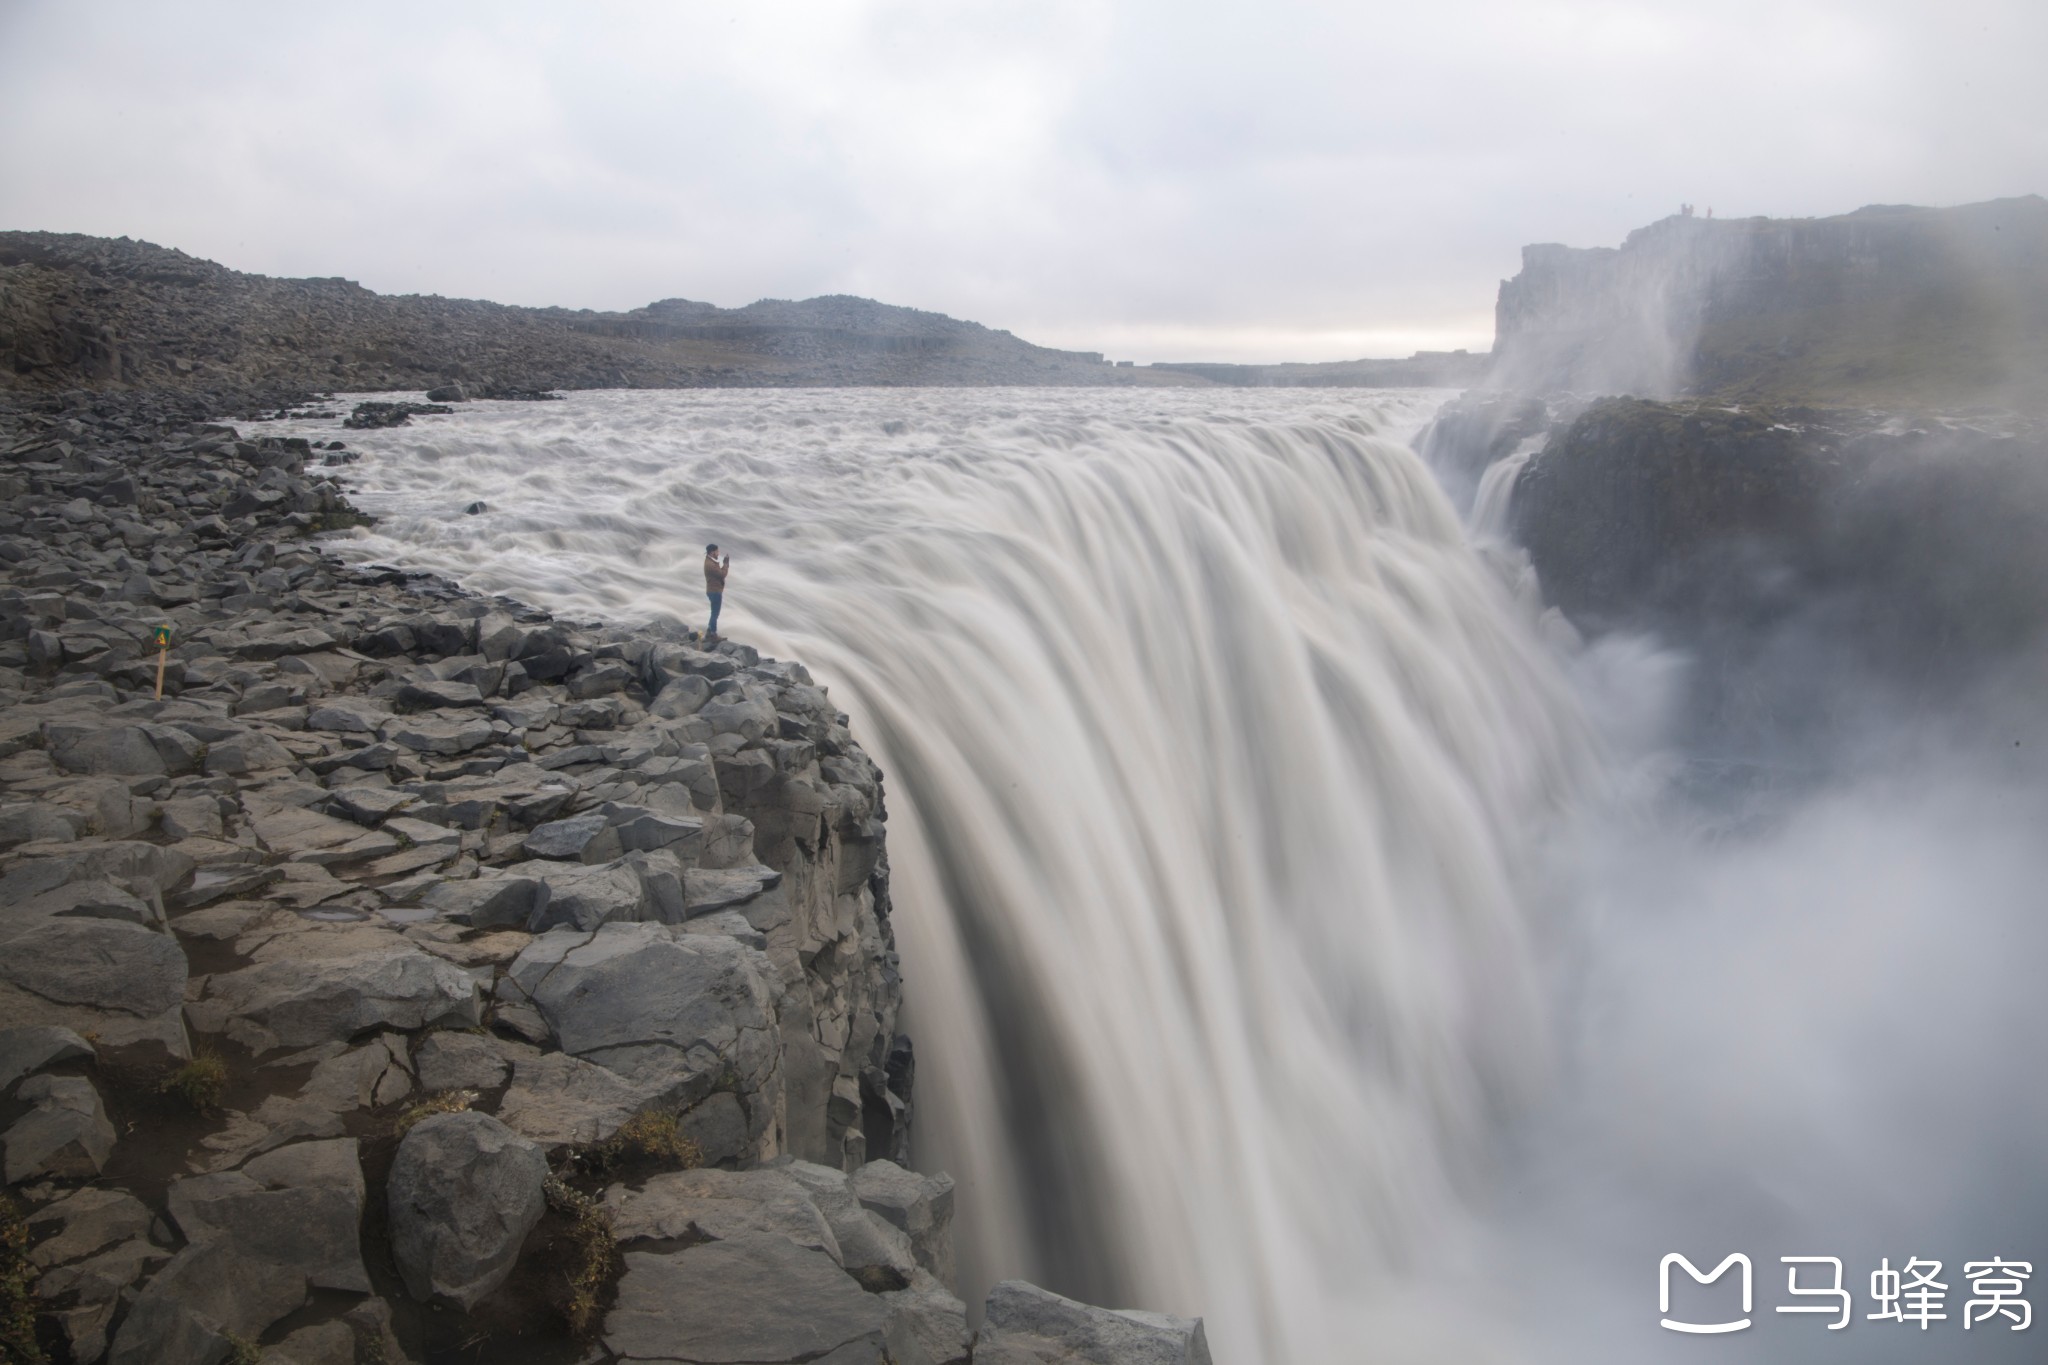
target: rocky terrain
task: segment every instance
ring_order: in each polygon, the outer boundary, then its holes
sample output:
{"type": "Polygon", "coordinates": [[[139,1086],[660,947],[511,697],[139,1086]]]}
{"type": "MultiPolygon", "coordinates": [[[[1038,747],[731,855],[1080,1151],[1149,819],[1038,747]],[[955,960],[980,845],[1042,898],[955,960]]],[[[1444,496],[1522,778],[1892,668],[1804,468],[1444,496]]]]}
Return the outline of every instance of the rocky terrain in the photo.
{"type": "Polygon", "coordinates": [[[1631,233],[1620,249],[1525,246],[1521,273],[1500,285],[1490,386],[1533,392],[1570,391],[1655,398],[1710,394],[1733,399],[1923,409],[1980,406],[2048,410],[2041,377],[2048,372],[2048,201],[2036,195],[1944,209],[1880,205],[1821,219],[1716,219],[1676,215],[1631,233]]]}
{"type": "Polygon", "coordinates": [[[394,1365],[401,1361],[982,1362],[1208,1362],[1200,1321],[1091,1308],[1016,1282],[996,1286],[974,1334],[954,1289],[951,1180],[907,1169],[914,1053],[899,1029],[881,777],[807,671],[730,642],[702,650],[681,629],[629,632],[567,622],[426,578],[337,564],[317,537],[356,518],[338,482],[350,452],[208,423],[228,398],[147,394],[31,404],[0,415],[0,1152],[0,1352],[9,1359],[163,1365],[394,1365]]]}
{"type": "Polygon", "coordinates": [[[1751,752],[1788,754],[1875,704],[2000,716],[2048,653],[2048,427],[2013,413],[1966,419],[1808,405],[1473,392],[1444,407],[1418,444],[1453,490],[1474,488],[1490,465],[1512,479],[1508,526],[1535,568],[1545,598],[1585,634],[1630,631],[1683,647],[1693,660],[1690,713],[1713,741],[1751,752]]]}
{"type": "Polygon", "coordinates": [[[342,279],[279,279],[243,273],[146,242],[38,232],[0,232],[0,389],[58,391],[82,388],[412,391],[460,381],[476,396],[520,396],[555,388],[740,386],[1192,383],[1193,378],[1113,366],[1094,353],[1054,350],[944,315],[840,296],[796,302],[766,300],[735,310],[673,298],[625,313],[518,307],[437,297],[380,295],[342,279]]]}

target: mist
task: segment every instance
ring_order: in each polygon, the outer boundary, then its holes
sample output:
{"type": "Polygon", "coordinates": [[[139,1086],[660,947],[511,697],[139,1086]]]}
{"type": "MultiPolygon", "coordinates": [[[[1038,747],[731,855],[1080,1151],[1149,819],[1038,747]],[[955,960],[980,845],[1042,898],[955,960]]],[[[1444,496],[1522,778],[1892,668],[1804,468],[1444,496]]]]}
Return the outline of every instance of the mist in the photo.
{"type": "MultiPolygon", "coordinates": [[[[1463,1359],[1616,1365],[1709,1360],[1832,1361],[2035,1360],[2039,1349],[2002,1319],[1962,1332],[1966,1261],[2039,1261],[2048,1190],[2037,1147],[2048,1113],[2041,1060],[2048,1010],[2037,976],[2048,947],[2041,888],[2048,885],[2048,715],[2037,684],[2044,664],[2027,565],[2033,543],[1995,516],[1947,517],[1960,504],[2026,521],[2038,511],[2038,460],[1964,443],[1896,463],[1861,489],[1864,502],[1925,523],[1889,542],[1897,570],[1859,593],[1810,594],[1773,619],[1691,638],[1614,630],[1586,644],[1549,614],[1582,703],[1604,738],[1609,785],[1554,848],[1543,919],[1556,1063],[1539,1100],[1503,1127],[1495,1165],[1472,1185],[1471,1215],[1421,1258],[1437,1266],[1378,1307],[1405,1361],[1463,1359]],[[1753,1327],[1728,1339],[1682,1335],[1659,1328],[1657,1266],[1672,1251],[1706,1270],[1739,1251],[1755,1264],[1753,1327]],[[1933,1331],[1869,1320],[1871,1271],[1916,1257],[1942,1261],[1948,1319],[1933,1331]],[[1848,1330],[1827,1331],[1827,1316],[1786,1315],[1786,1256],[1839,1256],[1855,1316],[1848,1330]],[[1451,1340],[1433,1314],[1472,1318],[1451,1340]]],[[[1673,1316],[1706,1323],[1735,1317],[1730,1279],[1699,1289],[1677,1272],[1673,1316]]],[[[1543,601],[1525,555],[1496,541],[1495,564],[1536,611],[1543,601]]],[[[1806,1268],[1800,1285],[1825,1284],[1825,1269],[1806,1268]]]]}

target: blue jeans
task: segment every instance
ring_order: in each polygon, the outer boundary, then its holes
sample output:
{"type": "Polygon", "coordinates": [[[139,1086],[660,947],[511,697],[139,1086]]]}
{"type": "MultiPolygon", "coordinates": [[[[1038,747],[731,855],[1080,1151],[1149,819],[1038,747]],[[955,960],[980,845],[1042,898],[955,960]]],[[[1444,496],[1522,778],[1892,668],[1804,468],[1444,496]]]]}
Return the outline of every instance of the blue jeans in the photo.
{"type": "Polygon", "coordinates": [[[719,616],[722,605],[722,592],[711,592],[707,594],[710,605],[710,619],[705,634],[710,635],[716,635],[719,616]]]}

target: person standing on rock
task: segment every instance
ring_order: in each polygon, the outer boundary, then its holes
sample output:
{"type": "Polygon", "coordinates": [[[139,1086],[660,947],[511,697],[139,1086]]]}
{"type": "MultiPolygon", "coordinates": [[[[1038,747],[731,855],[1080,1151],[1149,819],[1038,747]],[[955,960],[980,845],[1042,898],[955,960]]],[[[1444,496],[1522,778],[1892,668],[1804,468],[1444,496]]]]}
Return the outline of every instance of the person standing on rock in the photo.
{"type": "Polygon", "coordinates": [[[718,544],[707,544],[704,566],[707,595],[710,605],[709,623],[705,632],[705,638],[707,642],[718,638],[717,631],[723,593],[730,564],[730,556],[720,557],[718,544]]]}

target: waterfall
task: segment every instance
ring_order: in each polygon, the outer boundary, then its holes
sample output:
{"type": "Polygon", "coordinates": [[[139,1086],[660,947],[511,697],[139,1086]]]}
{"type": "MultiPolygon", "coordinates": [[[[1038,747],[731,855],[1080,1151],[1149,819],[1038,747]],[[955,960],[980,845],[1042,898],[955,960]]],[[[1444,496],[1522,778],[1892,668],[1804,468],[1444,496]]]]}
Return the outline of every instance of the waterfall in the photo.
{"type": "Polygon", "coordinates": [[[812,668],[886,772],[895,915],[917,1052],[917,1161],[961,1180],[962,1293],[971,1303],[992,1279],[1019,1274],[1091,1301],[1205,1314],[1218,1360],[1240,1365],[1357,1359],[1345,1307],[1408,1262],[1423,1231],[1447,1216],[1498,1120],[1540,1082],[1548,1062],[1535,885],[1545,836],[1592,769],[1592,746],[1572,693],[1530,616],[1482,560],[1406,439],[1435,402],[1429,394],[1278,391],[861,391],[582,393],[561,404],[481,404],[413,428],[359,435],[358,500],[385,520],[345,552],[430,569],[573,616],[702,618],[699,560],[707,540],[733,554],[724,632],[812,668]]]}

